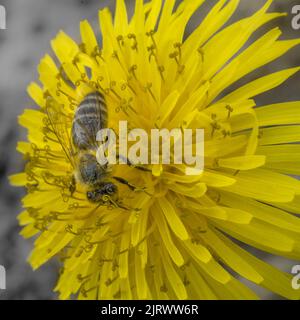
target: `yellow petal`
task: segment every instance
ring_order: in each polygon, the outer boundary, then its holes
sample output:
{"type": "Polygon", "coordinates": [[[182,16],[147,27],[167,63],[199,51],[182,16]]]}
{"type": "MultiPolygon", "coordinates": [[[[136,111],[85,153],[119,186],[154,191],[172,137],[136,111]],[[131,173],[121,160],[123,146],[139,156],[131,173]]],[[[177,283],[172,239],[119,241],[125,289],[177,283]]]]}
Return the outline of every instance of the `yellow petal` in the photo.
{"type": "Polygon", "coordinates": [[[232,169],[237,170],[249,170],[254,169],[260,167],[264,165],[266,161],[266,156],[261,155],[255,155],[251,156],[244,156],[229,158],[222,159],[218,159],[218,164],[220,167],[232,169]]]}
{"type": "Polygon", "coordinates": [[[164,215],[163,213],[158,205],[154,205],[154,209],[153,215],[155,219],[160,235],[162,239],[163,243],[172,259],[176,265],[181,266],[184,264],[184,260],[180,252],[174,243],[167,224],[165,220],[164,215]]]}
{"type": "Polygon", "coordinates": [[[241,101],[247,99],[252,98],[264,92],[268,91],[277,87],[287,80],[290,77],[299,71],[300,69],[299,67],[295,68],[288,69],[271,74],[260,78],[251,82],[231,93],[226,96],[220,100],[221,102],[226,101],[228,102],[233,101],[241,101]]]}
{"type": "Polygon", "coordinates": [[[236,272],[249,280],[259,284],[263,281],[263,277],[255,270],[255,268],[250,265],[236,253],[233,249],[228,246],[211,230],[206,233],[204,233],[200,236],[206,241],[207,245],[211,246],[213,250],[217,253],[226,264],[236,272]]]}
{"type": "Polygon", "coordinates": [[[282,126],[278,127],[261,129],[261,137],[259,141],[260,146],[261,145],[271,145],[289,143],[295,142],[299,142],[300,140],[300,127],[298,126],[282,126]]]}
{"type": "Polygon", "coordinates": [[[253,200],[236,195],[222,192],[221,197],[221,203],[227,206],[237,208],[249,212],[257,219],[261,220],[274,226],[278,228],[300,233],[300,219],[282,210],[277,209],[272,206],[253,200]]]}
{"type": "Polygon", "coordinates": [[[95,36],[94,32],[91,26],[87,20],[85,20],[80,23],[80,29],[82,41],[83,45],[84,43],[85,49],[87,54],[92,55],[98,45],[97,40],[95,36]]]}
{"type": "Polygon", "coordinates": [[[126,5],[124,0],[117,0],[116,3],[115,22],[114,20],[116,34],[118,35],[122,35],[126,33],[128,25],[128,21],[126,5]]]}
{"type": "Polygon", "coordinates": [[[270,105],[258,108],[256,110],[257,115],[260,126],[280,125],[289,124],[300,124],[300,102],[294,101],[295,102],[290,102],[275,104],[270,105]]]}
{"type": "Polygon", "coordinates": [[[161,209],[164,214],[167,221],[171,229],[178,238],[182,240],[187,240],[189,237],[188,233],[184,225],[179,216],[177,211],[174,206],[169,200],[165,198],[164,200],[160,199],[159,198],[158,203],[161,209]]]}
{"type": "Polygon", "coordinates": [[[231,241],[221,233],[216,231],[219,238],[228,246],[247,263],[251,265],[264,279],[260,285],[280,295],[289,299],[299,299],[300,293],[293,289],[291,285],[291,276],[262,261],[254,256],[250,254],[239,246],[231,241]]]}
{"type": "Polygon", "coordinates": [[[166,253],[162,259],[162,260],[167,278],[168,278],[169,282],[173,289],[178,299],[183,300],[187,299],[188,298],[187,294],[186,289],[180,277],[176,271],[170,259],[168,254],[166,253]]]}
{"type": "Polygon", "coordinates": [[[243,171],[239,172],[235,177],[237,182],[231,186],[222,188],[223,190],[228,191],[241,195],[259,200],[270,202],[289,202],[293,200],[295,194],[299,192],[298,181],[289,177],[272,172],[267,170],[259,169],[253,169],[255,170],[243,171]]]}

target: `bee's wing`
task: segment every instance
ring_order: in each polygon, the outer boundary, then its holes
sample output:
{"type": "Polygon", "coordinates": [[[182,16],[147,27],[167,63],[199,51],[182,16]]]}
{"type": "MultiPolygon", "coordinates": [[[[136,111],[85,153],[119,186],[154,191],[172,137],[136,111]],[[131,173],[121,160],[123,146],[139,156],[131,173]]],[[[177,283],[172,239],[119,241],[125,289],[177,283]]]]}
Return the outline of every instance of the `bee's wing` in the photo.
{"type": "Polygon", "coordinates": [[[46,113],[48,117],[50,129],[52,130],[55,137],[61,146],[64,153],[66,157],[70,163],[75,170],[75,159],[76,151],[73,144],[71,139],[70,132],[72,125],[72,116],[67,114],[63,109],[63,107],[58,104],[54,99],[48,98],[46,105],[46,113]]]}

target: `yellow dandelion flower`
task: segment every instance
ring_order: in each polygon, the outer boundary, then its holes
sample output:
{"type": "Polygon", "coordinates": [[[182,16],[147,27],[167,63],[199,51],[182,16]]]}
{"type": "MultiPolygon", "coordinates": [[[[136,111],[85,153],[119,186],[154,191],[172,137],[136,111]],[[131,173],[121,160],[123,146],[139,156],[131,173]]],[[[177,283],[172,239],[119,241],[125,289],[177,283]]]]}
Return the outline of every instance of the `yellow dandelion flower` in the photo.
{"type": "Polygon", "coordinates": [[[81,41],[79,45],[61,31],[51,43],[57,61],[47,55],[42,59],[38,68],[40,84],[29,84],[28,92],[40,110],[27,109],[19,119],[20,124],[28,129],[28,142],[19,142],[17,150],[23,154],[27,162],[24,172],[11,177],[12,184],[26,187],[28,191],[22,202],[24,210],[18,218],[23,227],[21,234],[26,238],[37,236],[29,261],[34,270],[55,256],[60,258],[62,266],[56,290],[63,300],[75,294],[81,299],[252,299],[258,298],[236,275],[289,299],[298,299],[300,295],[291,285],[291,276],[255,257],[233,239],[272,254],[296,260],[300,258],[300,219],[295,215],[300,214],[300,181],[292,177],[300,174],[300,148],[298,144],[300,136],[300,101],[260,106],[256,106],[255,97],[280,85],[298,71],[299,67],[276,72],[255,80],[219,98],[226,88],[254,70],[276,59],[300,43],[300,40],[279,40],[281,33],[279,28],[272,29],[245,48],[250,36],[261,26],[284,14],[267,12],[272,2],[268,1],[253,15],[224,27],[238,6],[239,0],[219,0],[199,26],[185,39],[186,26],[194,12],[203,4],[204,0],[185,0],[175,7],[175,0],[153,0],[144,4],[142,0],[136,0],[134,15],[129,20],[124,0],[117,0],[114,18],[108,9],[101,10],[99,15],[102,37],[102,45],[98,41],[88,21],[80,22],[81,41]],[[149,165],[145,171],[133,166],[120,164],[113,167],[114,174],[141,189],[130,188],[117,182],[119,204],[107,197],[97,204],[88,200],[86,188],[76,177],[76,155],[71,152],[71,129],[76,109],[87,95],[98,91],[106,100],[109,128],[116,128],[120,120],[127,120],[131,128],[142,128],[148,131],[152,128],[201,128],[205,130],[205,168],[201,174],[190,176],[185,174],[185,165],[149,165]]]}

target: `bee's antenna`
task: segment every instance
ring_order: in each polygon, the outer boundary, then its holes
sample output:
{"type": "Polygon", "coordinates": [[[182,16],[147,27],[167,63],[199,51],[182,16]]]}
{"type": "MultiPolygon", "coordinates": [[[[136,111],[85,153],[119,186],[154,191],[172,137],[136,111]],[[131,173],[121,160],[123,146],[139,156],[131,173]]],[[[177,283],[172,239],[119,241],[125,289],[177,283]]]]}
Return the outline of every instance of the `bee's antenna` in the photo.
{"type": "Polygon", "coordinates": [[[111,202],[115,207],[123,209],[127,211],[139,211],[142,209],[135,208],[131,208],[122,204],[122,203],[111,200],[111,202]]]}
{"type": "Polygon", "coordinates": [[[143,192],[147,194],[147,195],[151,197],[152,195],[146,191],[146,188],[134,186],[134,185],[130,183],[126,180],[124,178],[118,177],[113,177],[113,179],[114,179],[120,183],[127,186],[129,189],[135,192],[143,192]]]}

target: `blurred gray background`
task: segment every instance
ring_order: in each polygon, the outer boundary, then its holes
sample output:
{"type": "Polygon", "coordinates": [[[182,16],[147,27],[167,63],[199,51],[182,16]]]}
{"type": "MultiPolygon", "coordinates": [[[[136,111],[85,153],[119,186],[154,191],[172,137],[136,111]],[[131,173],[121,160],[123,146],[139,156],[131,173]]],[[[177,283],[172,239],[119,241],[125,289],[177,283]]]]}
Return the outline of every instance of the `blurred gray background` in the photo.
{"type": "MultiPolygon", "coordinates": [[[[26,261],[32,246],[32,241],[22,239],[19,235],[20,230],[16,218],[21,209],[20,200],[25,191],[10,187],[7,180],[8,175],[22,170],[23,164],[21,157],[15,150],[17,141],[25,138],[25,131],[17,125],[17,116],[22,113],[24,108],[31,108],[33,104],[26,94],[26,87],[32,81],[37,79],[36,67],[44,54],[50,51],[50,41],[61,28],[77,40],[79,40],[79,20],[88,19],[96,29],[98,25],[97,9],[107,6],[114,8],[115,0],[0,0],[0,4],[5,6],[7,11],[7,30],[0,30],[0,159],[0,265],[6,266],[7,274],[7,291],[0,290],[0,299],[57,299],[56,294],[52,292],[57,278],[57,270],[54,262],[47,264],[34,273],[26,261]]],[[[262,104],[300,99],[299,85],[300,75],[294,77],[278,89],[258,97],[257,101],[262,104]]],[[[285,67],[300,65],[300,48],[296,48],[278,61],[260,69],[247,77],[247,81],[274,69],[278,70],[285,67]]],[[[231,21],[239,19],[252,13],[266,1],[262,0],[247,1],[241,0],[240,9],[231,21]]],[[[291,26],[291,13],[287,17],[276,21],[284,31],[284,38],[300,38],[300,31],[293,30],[291,26]]],[[[295,262],[283,260],[260,252],[255,253],[289,273],[295,262]]],[[[300,4],[300,1],[275,0],[272,9],[290,13],[293,5],[300,4]]],[[[217,1],[213,0],[202,6],[201,12],[196,14],[189,25],[189,30],[199,23],[205,13],[217,1]]],[[[253,287],[263,299],[277,299],[279,298],[259,288],[253,287]]],[[[128,6],[132,8],[134,0],[127,0],[128,6]]],[[[272,27],[272,22],[267,28],[272,27]]],[[[259,31],[256,36],[263,32],[259,31]]]]}

